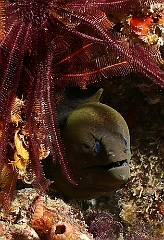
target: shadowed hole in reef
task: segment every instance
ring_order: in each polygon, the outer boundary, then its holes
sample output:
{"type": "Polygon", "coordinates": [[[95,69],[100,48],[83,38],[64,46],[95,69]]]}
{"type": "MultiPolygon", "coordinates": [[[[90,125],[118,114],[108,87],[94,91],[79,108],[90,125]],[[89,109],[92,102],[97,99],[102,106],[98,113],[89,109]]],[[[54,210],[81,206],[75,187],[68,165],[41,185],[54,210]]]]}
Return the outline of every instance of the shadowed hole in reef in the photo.
{"type": "Polygon", "coordinates": [[[56,227],[55,233],[56,235],[59,234],[63,234],[66,230],[66,229],[65,225],[59,225],[57,226],[56,227]]]}

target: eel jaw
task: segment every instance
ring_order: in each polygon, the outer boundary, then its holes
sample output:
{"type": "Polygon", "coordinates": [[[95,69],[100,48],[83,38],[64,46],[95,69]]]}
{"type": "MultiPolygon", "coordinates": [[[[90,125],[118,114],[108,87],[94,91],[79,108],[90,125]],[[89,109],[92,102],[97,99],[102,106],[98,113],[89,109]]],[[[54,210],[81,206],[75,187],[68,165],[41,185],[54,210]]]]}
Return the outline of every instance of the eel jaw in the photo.
{"type": "Polygon", "coordinates": [[[128,167],[129,165],[128,164],[128,160],[126,159],[124,160],[119,161],[108,163],[110,164],[102,165],[97,165],[89,167],[88,168],[96,169],[100,169],[109,170],[115,169],[119,167],[128,167]]]}
{"type": "Polygon", "coordinates": [[[120,167],[127,167],[128,166],[128,162],[125,158],[125,160],[118,161],[109,163],[110,164],[104,165],[98,165],[98,167],[104,169],[108,170],[120,167]]]}

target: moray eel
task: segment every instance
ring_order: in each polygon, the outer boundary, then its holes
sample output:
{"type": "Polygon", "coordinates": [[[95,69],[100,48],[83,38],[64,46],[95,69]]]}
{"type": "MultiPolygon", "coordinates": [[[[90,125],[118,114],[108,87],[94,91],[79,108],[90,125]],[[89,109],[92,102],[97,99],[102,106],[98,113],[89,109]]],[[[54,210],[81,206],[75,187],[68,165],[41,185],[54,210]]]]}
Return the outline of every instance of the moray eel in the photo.
{"type": "Polygon", "coordinates": [[[77,199],[91,199],[105,194],[118,188],[122,184],[126,182],[130,175],[129,162],[131,157],[130,146],[130,139],[128,127],[122,116],[114,109],[104,104],[100,103],[99,99],[102,95],[103,89],[99,89],[96,94],[87,101],[81,104],[77,107],[69,114],[65,123],[63,131],[61,133],[62,140],[64,144],[67,159],[70,171],[77,184],[78,185],[73,185],[67,180],[62,172],[61,167],[58,163],[54,165],[49,163],[51,165],[47,168],[46,175],[55,182],[50,187],[57,189],[66,196],[77,199]]]}

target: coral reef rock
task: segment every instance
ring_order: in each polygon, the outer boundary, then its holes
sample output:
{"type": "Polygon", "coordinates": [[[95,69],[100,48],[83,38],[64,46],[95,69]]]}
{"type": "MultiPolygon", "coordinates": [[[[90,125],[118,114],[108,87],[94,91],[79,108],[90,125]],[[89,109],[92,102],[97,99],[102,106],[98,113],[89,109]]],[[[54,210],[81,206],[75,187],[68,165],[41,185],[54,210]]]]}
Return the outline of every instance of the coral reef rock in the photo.
{"type": "Polygon", "coordinates": [[[16,192],[16,195],[10,209],[8,213],[5,212],[3,208],[1,208],[0,215],[0,240],[12,240],[16,239],[27,240],[65,240],[63,239],[72,240],[89,240],[93,239],[92,235],[87,232],[87,227],[85,223],[81,212],[78,210],[65,203],[60,199],[51,200],[47,195],[42,196],[38,196],[37,192],[34,189],[28,188],[16,192]]]}

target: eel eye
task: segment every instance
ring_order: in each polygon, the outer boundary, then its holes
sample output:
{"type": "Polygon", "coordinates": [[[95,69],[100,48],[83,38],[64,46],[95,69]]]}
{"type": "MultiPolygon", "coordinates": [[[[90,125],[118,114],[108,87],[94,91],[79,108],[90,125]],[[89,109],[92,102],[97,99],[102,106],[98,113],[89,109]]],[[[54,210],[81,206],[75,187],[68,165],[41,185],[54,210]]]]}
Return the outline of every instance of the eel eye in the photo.
{"type": "Polygon", "coordinates": [[[96,141],[93,147],[93,149],[97,154],[100,153],[101,148],[100,145],[99,141],[96,141]]]}
{"type": "Polygon", "coordinates": [[[127,150],[128,147],[128,141],[124,136],[124,143],[126,147],[127,150]]]}

